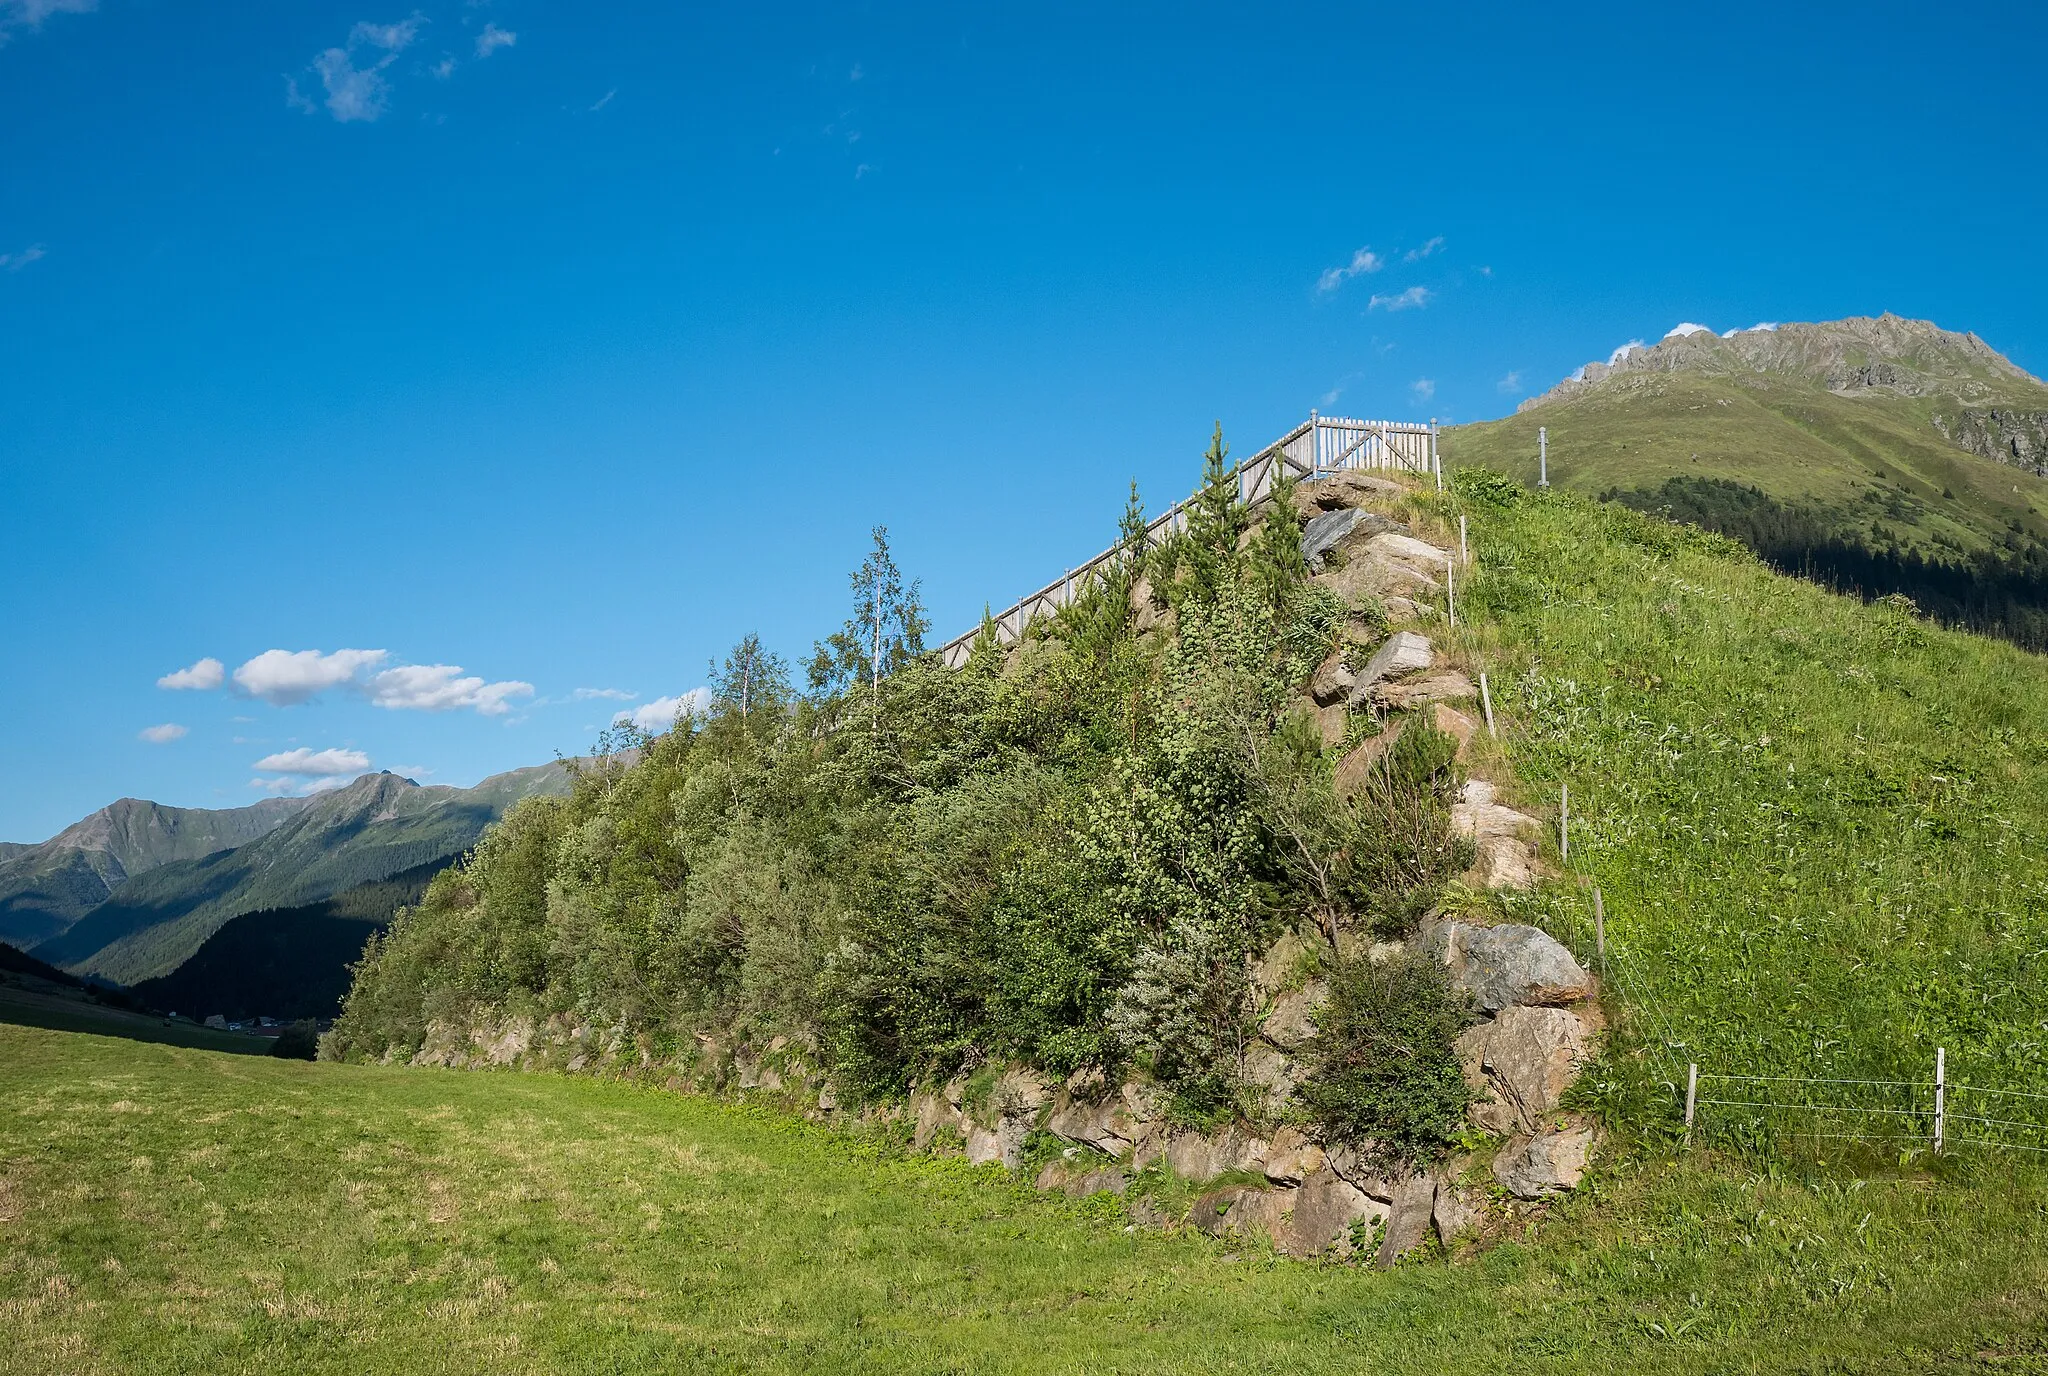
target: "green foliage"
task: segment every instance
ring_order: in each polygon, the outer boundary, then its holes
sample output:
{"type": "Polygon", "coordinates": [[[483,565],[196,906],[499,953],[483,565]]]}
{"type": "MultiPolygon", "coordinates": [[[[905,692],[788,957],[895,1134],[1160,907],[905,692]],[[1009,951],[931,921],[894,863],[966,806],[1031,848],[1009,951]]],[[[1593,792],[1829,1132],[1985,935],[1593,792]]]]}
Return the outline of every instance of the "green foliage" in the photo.
{"type": "Polygon", "coordinates": [[[886,528],[878,525],[872,530],[873,548],[849,581],[855,602],[842,629],[816,645],[807,672],[812,692],[828,696],[865,682],[872,694],[878,693],[880,677],[897,671],[923,652],[923,637],[929,629],[916,580],[906,586],[890,551],[886,528]]]}
{"type": "Polygon", "coordinates": [[[270,1054],[275,1057],[311,1061],[316,1059],[318,1049],[319,1035],[317,1024],[310,1020],[299,1020],[288,1025],[273,1041],[270,1054]]]}
{"type": "Polygon", "coordinates": [[[1325,1141],[1353,1146],[1386,1168],[1432,1159],[1452,1142],[1472,1098],[1451,1042],[1478,1017],[1469,997],[1453,989],[1440,965],[1414,954],[1377,963],[1367,958],[1342,962],[1333,974],[1329,1002],[1317,1013],[1318,1037],[1312,1045],[1312,1065],[1299,1093],[1325,1141]]]}

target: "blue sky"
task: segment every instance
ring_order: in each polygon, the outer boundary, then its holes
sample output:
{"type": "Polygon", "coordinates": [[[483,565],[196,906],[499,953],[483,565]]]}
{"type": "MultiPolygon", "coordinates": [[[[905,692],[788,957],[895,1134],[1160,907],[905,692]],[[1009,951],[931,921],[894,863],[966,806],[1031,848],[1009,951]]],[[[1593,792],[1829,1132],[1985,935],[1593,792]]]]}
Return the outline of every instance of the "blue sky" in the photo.
{"type": "Polygon", "coordinates": [[[0,682],[0,839],[36,840],[120,794],[220,807],[378,767],[454,784],[582,748],[613,713],[700,685],[707,660],[751,629],[793,660],[836,624],[869,527],[886,522],[944,637],[1106,544],[1133,477],[1156,509],[1191,487],[1212,420],[1252,449],[1310,410],[1446,421],[1494,417],[1586,360],[1689,319],[1719,328],[1890,310],[1977,332],[2037,374],[2048,370],[2041,12],[1990,6],[1541,7],[575,6],[531,0],[218,6],[167,0],[0,0],[0,563],[10,632],[0,682]]]}

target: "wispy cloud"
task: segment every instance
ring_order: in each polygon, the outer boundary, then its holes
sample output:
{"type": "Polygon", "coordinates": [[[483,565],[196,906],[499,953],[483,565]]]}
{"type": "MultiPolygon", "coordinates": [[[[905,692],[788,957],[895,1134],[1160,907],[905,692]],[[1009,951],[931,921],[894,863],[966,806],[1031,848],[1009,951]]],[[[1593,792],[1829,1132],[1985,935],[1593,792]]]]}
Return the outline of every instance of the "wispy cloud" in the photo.
{"type": "Polygon", "coordinates": [[[1436,384],[1432,379],[1422,378],[1412,383],[1410,387],[1411,395],[1417,403],[1425,403],[1434,399],[1436,391],[1436,384]]]}
{"type": "Polygon", "coordinates": [[[1436,294],[1428,287],[1417,285],[1398,293],[1389,295],[1375,294],[1369,299],[1368,310],[1381,309],[1391,312],[1395,312],[1425,307],[1436,294]]]}
{"type": "Polygon", "coordinates": [[[1754,332],[1775,332],[1779,327],[1778,322],[1759,322],[1746,329],[1733,329],[1723,332],[1722,338],[1731,338],[1741,333],[1754,332]]]}
{"type": "Polygon", "coordinates": [[[4,46],[15,31],[37,31],[50,15],[62,13],[85,13],[93,11],[97,6],[97,0],[0,0],[0,46],[4,46]]]}
{"type": "Polygon", "coordinates": [[[1519,370],[1511,370],[1497,382],[1497,391],[1504,395],[1516,394],[1523,390],[1523,373],[1519,370]]]}
{"type": "Polygon", "coordinates": [[[478,35],[475,41],[475,54],[478,59],[486,58],[499,49],[516,45],[518,37],[516,32],[506,30],[491,22],[487,22],[484,28],[478,35]]]}
{"type": "MultiPolygon", "coordinates": [[[[307,71],[318,76],[325,95],[324,106],[337,122],[372,122],[387,110],[391,85],[383,73],[416,38],[427,20],[417,12],[403,20],[386,24],[358,22],[351,29],[344,46],[328,48],[314,58],[307,71]]],[[[296,77],[287,77],[287,106],[310,114],[319,107],[301,89],[296,77]]]]}
{"type": "Polygon", "coordinates": [[[1335,291],[1346,281],[1355,276],[1377,273],[1386,266],[1386,258],[1372,251],[1368,245],[1357,250],[1347,264],[1327,269],[1319,276],[1317,287],[1319,292],[1326,293],[1335,291]]]}
{"type": "Polygon", "coordinates": [[[33,244],[19,251],[8,253],[0,253],[0,269],[15,273],[46,256],[45,247],[40,244],[33,244]]]}
{"type": "Polygon", "coordinates": [[[165,675],[156,680],[156,686],[161,689],[172,690],[193,690],[208,691],[219,688],[224,680],[224,666],[220,660],[205,656],[189,667],[165,675]]]}
{"type": "Polygon", "coordinates": [[[578,687],[571,695],[572,700],[579,701],[599,699],[622,701],[630,701],[638,695],[634,692],[613,688],[584,688],[578,687]]]}
{"type": "Polygon", "coordinates": [[[137,734],[139,739],[154,744],[166,744],[180,739],[187,735],[189,730],[186,726],[175,723],[165,723],[145,728],[137,734]]]}
{"type": "Polygon", "coordinates": [[[1414,263],[1430,257],[1441,250],[1445,243],[1444,237],[1440,235],[1431,238],[1418,248],[1410,250],[1403,254],[1403,262],[1414,263]]]}
{"type": "Polygon", "coordinates": [[[293,750],[271,754],[258,760],[252,767],[259,771],[300,776],[335,776],[361,773],[370,767],[370,757],[362,751],[353,749],[331,748],[316,751],[306,746],[293,750]]]}
{"type": "Polygon", "coordinates": [[[711,700],[710,689],[701,687],[681,695],[655,699],[632,711],[618,713],[613,720],[614,726],[630,724],[645,735],[659,734],[673,728],[682,717],[701,715],[708,710],[711,700]]]}
{"type": "Polygon", "coordinates": [[[613,99],[617,93],[617,88],[613,88],[597,101],[589,107],[589,112],[602,111],[613,99]]]}

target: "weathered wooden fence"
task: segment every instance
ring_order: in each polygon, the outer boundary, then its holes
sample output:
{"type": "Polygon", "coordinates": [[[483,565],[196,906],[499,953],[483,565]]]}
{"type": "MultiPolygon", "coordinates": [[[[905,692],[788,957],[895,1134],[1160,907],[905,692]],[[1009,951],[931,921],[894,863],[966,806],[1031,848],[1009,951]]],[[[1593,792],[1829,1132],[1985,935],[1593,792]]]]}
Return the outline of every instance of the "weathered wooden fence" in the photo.
{"type": "MultiPolygon", "coordinates": [[[[1431,473],[1439,471],[1436,423],[1395,422],[1319,416],[1313,412],[1308,420],[1234,468],[1241,498],[1249,505],[1262,504],[1283,472],[1306,480],[1345,470],[1386,469],[1431,473]]],[[[1107,572],[1122,547],[1114,545],[993,617],[1001,643],[1014,643],[1034,618],[1064,608],[1107,572]]],[[[1148,524],[1148,537],[1155,540],[1186,528],[1194,499],[1191,495],[1148,524]]],[[[949,668],[965,663],[979,626],[945,644],[940,652],[949,668]]]]}

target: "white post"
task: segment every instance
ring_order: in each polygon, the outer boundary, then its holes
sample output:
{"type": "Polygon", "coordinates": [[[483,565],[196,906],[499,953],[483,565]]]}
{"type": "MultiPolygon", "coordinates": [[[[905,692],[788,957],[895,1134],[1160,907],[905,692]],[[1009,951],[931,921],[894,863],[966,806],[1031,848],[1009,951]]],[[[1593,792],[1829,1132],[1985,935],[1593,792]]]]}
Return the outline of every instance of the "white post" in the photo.
{"type": "Polygon", "coordinates": [[[1539,427],[1539,476],[1538,487],[1548,487],[1547,470],[1547,427],[1539,427]]]}
{"type": "Polygon", "coordinates": [[[1568,784],[1561,784],[1560,829],[1560,860],[1568,860],[1569,852],[1569,807],[1568,784]]]}
{"type": "Polygon", "coordinates": [[[1696,1063],[1689,1063],[1688,1083],[1686,1097],[1684,1123],[1688,1142],[1694,1123],[1698,1072],[1696,1063]]]}
{"type": "Polygon", "coordinates": [[[1604,977],[1606,966],[1605,958],[1604,905],[1601,889],[1596,885],[1593,890],[1593,899],[1596,945],[1596,956],[1604,977]]]}
{"type": "Polygon", "coordinates": [[[1467,538],[1467,517],[1461,513],[1459,520],[1459,551],[1461,563],[1469,563],[1469,554],[1467,538]]]}
{"type": "Polygon", "coordinates": [[[1945,1139],[1945,1047],[1938,1047],[1935,1074],[1935,1105],[1933,1139],[1934,1151],[1937,1156],[1943,1154],[1945,1139]]]}
{"type": "Polygon", "coordinates": [[[1445,490],[1438,446],[1438,435],[1436,418],[1432,417],[1430,421],[1430,451],[1432,467],[1435,475],[1437,491],[1441,493],[1445,490]]]}
{"type": "Polygon", "coordinates": [[[1486,673],[1482,672],[1480,676],[1480,683],[1485,720],[1490,737],[1497,738],[1488,682],[1486,673]]]}
{"type": "Polygon", "coordinates": [[[1456,626],[1455,593],[1454,574],[1455,564],[1447,558],[1446,565],[1446,584],[1448,624],[1450,629],[1455,630],[1456,626]]]}

